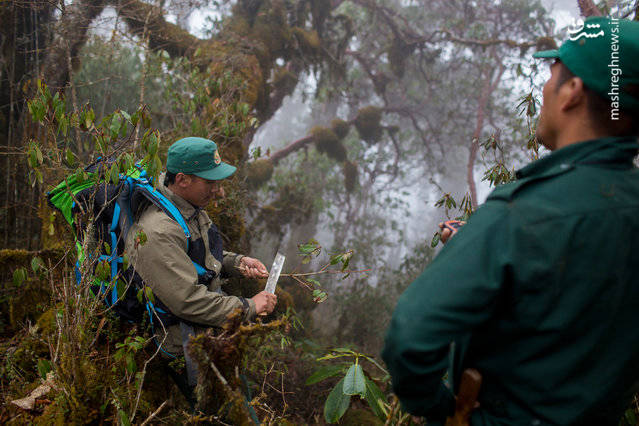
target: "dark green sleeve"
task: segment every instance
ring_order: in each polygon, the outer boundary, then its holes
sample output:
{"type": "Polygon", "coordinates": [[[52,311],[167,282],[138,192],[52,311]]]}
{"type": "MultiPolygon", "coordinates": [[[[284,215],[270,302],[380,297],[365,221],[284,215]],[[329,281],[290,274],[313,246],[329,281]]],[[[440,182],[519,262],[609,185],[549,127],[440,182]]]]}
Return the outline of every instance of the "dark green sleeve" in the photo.
{"type": "Polygon", "coordinates": [[[385,347],[382,354],[391,374],[393,387],[405,410],[416,415],[424,416],[431,421],[441,420],[454,411],[454,396],[443,384],[442,379],[448,366],[449,350],[451,343],[470,334],[473,329],[489,318],[494,308],[502,280],[503,265],[508,264],[507,233],[507,217],[503,203],[492,202],[482,206],[462,229],[451,239],[418,279],[411,284],[399,299],[386,338],[385,347]]]}

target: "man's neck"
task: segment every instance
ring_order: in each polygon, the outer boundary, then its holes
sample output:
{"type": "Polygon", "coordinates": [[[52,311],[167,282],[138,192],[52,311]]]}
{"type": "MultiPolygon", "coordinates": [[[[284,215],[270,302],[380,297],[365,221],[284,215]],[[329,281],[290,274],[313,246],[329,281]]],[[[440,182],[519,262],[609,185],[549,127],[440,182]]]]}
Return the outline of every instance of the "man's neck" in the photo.
{"type": "Polygon", "coordinates": [[[576,120],[567,120],[566,125],[557,135],[554,146],[552,148],[553,151],[577,143],[609,136],[609,135],[604,134],[593,127],[590,121],[586,119],[580,119],[576,120]]]}

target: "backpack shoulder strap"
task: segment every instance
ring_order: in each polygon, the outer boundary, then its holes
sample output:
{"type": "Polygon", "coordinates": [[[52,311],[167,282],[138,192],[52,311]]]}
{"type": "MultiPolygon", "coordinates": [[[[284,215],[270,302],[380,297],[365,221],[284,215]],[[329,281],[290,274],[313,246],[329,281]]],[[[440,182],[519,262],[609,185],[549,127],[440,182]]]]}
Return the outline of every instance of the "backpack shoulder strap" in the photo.
{"type": "Polygon", "coordinates": [[[131,201],[131,207],[133,215],[135,216],[142,205],[142,201],[146,200],[152,203],[160,209],[179,224],[188,240],[190,239],[191,235],[185,220],[181,213],[174,204],[159,191],[151,186],[147,180],[142,178],[132,178],[131,177],[127,178],[131,183],[132,190],[131,201]]]}

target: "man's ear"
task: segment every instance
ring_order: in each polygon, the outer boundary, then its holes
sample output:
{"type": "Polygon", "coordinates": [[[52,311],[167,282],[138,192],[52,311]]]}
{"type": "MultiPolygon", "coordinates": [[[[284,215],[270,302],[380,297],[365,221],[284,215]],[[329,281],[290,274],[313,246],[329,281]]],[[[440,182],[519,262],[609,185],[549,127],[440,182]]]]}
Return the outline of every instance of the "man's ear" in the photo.
{"type": "Polygon", "coordinates": [[[178,186],[183,188],[189,186],[191,182],[191,176],[185,174],[181,172],[180,172],[176,174],[175,178],[175,182],[178,186]]]}
{"type": "Polygon", "coordinates": [[[584,83],[582,79],[578,77],[572,77],[561,86],[559,90],[559,99],[562,112],[566,112],[580,106],[586,107],[587,102],[584,83]]]}

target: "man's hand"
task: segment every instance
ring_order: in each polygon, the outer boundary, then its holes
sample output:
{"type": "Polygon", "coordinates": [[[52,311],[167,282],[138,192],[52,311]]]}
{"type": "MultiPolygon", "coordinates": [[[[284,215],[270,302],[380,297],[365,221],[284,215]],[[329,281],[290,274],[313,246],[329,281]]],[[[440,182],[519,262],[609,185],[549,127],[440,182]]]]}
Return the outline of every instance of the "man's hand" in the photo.
{"type": "Polygon", "coordinates": [[[245,256],[240,259],[239,270],[241,271],[242,275],[248,278],[264,278],[268,277],[268,271],[266,267],[258,260],[250,257],[245,256]]]}
{"type": "Polygon", "coordinates": [[[273,310],[277,302],[277,297],[273,294],[269,293],[265,291],[260,292],[251,299],[255,302],[256,312],[258,315],[264,313],[271,313],[273,310]]]}
{"type": "Polygon", "coordinates": [[[467,222],[463,221],[447,221],[450,222],[455,222],[460,225],[454,227],[448,226],[443,222],[439,223],[438,227],[439,226],[441,230],[441,236],[440,238],[441,242],[445,244],[457,231],[457,227],[458,228],[462,226],[467,222]]]}

